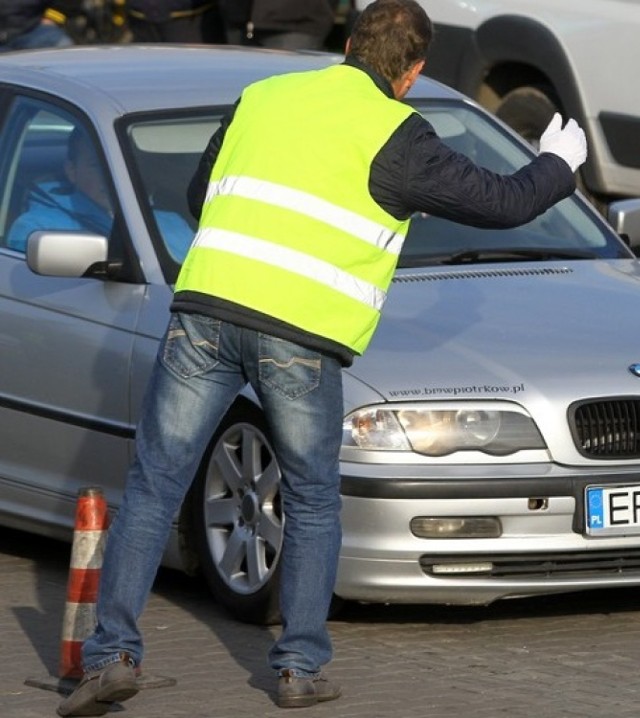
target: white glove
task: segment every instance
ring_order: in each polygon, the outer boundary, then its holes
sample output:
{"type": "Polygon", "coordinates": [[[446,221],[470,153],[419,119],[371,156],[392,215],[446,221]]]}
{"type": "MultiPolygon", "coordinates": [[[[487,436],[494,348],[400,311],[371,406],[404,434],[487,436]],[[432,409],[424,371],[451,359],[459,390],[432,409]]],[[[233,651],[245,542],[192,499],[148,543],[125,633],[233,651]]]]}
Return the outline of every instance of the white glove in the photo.
{"type": "Polygon", "coordinates": [[[562,130],[562,119],[560,113],[555,113],[540,139],[540,153],[553,153],[565,160],[574,173],[585,161],[587,156],[587,146],[585,134],[574,119],[570,119],[562,130]]]}

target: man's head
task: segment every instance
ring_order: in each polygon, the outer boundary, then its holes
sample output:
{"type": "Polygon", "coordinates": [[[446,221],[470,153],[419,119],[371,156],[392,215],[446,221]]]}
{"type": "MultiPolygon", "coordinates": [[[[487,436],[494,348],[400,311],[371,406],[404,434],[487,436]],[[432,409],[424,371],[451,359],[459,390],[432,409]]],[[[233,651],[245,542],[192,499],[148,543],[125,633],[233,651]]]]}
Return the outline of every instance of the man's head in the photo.
{"type": "Polygon", "coordinates": [[[432,23],[423,8],[414,0],[376,0],[363,10],[356,21],[347,45],[347,55],[355,57],[391,83],[397,98],[403,97],[423,67],[427,52],[433,33],[432,23]]]}
{"type": "Polygon", "coordinates": [[[65,173],[69,181],[75,188],[83,193],[105,210],[111,211],[111,204],[109,194],[100,163],[91,141],[85,132],[77,126],[71,133],[68,140],[67,159],[65,163],[65,173]]]}

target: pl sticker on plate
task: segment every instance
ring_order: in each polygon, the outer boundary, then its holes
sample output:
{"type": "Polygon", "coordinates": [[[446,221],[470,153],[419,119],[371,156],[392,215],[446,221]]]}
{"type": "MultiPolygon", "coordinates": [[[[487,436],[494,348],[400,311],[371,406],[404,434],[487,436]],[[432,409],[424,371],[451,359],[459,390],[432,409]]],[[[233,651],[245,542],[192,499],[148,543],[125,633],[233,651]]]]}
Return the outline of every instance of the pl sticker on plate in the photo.
{"type": "Polygon", "coordinates": [[[586,488],[586,534],[593,536],[602,536],[640,534],[640,484],[613,486],[600,487],[592,486],[586,488]]]}

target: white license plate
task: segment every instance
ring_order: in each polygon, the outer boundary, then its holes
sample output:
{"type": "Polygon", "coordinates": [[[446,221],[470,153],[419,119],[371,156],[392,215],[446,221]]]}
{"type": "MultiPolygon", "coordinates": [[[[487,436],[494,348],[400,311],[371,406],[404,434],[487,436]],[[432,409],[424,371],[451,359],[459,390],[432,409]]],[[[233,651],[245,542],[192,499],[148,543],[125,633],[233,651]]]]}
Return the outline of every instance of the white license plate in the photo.
{"type": "Polygon", "coordinates": [[[604,536],[613,535],[640,534],[640,484],[633,485],[599,487],[595,486],[587,487],[585,499],[586,527],[586,533],[590,535],[600,535],[604,536]]]}

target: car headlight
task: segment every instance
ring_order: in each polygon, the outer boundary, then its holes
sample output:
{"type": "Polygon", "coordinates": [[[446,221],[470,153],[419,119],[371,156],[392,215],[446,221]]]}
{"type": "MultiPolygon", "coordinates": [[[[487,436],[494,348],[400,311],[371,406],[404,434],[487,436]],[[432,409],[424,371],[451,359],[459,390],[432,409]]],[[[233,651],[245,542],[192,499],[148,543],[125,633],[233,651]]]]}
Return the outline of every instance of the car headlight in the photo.
{"type": "Polygon", "coordinates": [[[533,420],[519,411],[502,409],[498,410],[475,406],[471,408],[396,407],[365,407],[352,412],[345,417],[343,428],[343,445],[371,450],[412,451],[431,456],[442,456],[462,450],[474,450],[496,455],[504,455],[527,449],[545,449],[545,444],[533,420]]]}

